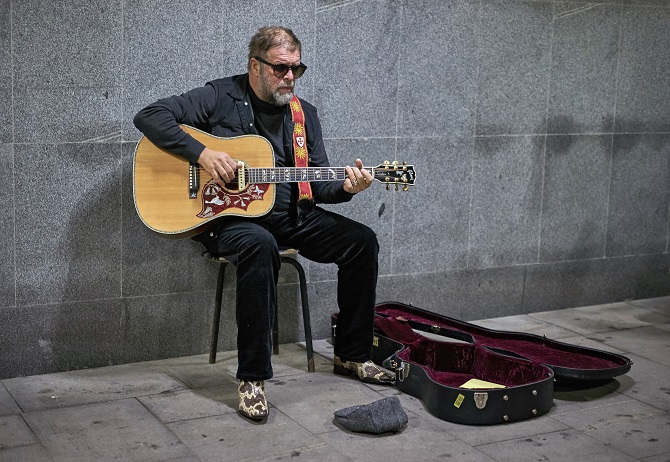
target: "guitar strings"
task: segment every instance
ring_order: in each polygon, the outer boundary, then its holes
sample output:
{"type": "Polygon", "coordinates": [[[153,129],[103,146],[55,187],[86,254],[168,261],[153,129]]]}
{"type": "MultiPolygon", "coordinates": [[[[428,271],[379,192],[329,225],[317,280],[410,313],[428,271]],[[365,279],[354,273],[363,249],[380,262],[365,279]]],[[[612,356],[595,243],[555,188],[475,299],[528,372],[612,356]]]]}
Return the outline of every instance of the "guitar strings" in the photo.
{"type": "MultiPolygon", "coordinates": [[[[298,175],[302,176],[302,173],[307,169],[307,176],[306,180],[310,181],[333,181],[346,179],[346,167],[244,167],[247,172],[245,176],[251,177],[260,175],[262,170],[274,171],[278,178],[282,181],[286,175],[285,171],[289,170],[288,174],[291,179],[287,182],[299,182],[306,179],[298,178],[298,175]],[[324,171],[329,174],[324,176],[324,171]]],[[[362,167],[370,172],[374,180],[375,171],[375,167],[362,167]]],[[[208,173],[202,166],[198,165],[197,170],[199,174],[202,172],[208,173]]],[[[237,171],[232,181],[238,180],[237,171]]],[[[261,181],[257,177],[255,181],[261,181]]]]}

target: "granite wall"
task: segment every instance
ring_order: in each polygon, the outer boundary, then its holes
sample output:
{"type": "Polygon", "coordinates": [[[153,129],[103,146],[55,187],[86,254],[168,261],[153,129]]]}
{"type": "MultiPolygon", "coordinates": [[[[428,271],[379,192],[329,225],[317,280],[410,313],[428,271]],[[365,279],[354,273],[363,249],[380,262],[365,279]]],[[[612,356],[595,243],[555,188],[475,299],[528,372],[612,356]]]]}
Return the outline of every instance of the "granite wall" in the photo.
{"type": "MultiPolygon", "coordinates": [[[[328,207],[374,227],[382,244],[378,301],[398,300],[464,319],[476,319],[657,296],[670,295],[668,246],[670,191],[670,0],[618,0],[590,2],[491,0],[236,1],[226,0],[62,0],[57,2],[0,0],[0,217],[0,378],[203,353],[207,350],[217,266],[202,259],[197,243],[161,239],[145,229],[134,213],[131,158],[139,135],[130,121],[138,109],[158,98],[187,90],[214,78],[245,71],[246,43],[258,26],[279,23],[293,28],[303,42],[303,60],[310,68],[299,82],[299,94],[319,107],[331,163],[341,166],[360,156],[370,165],[395,159],[415,165],[418,184],[408,192],[387,191],[379,184],[347,205],[328,207]]],[[[305,262],[315,338],[329,337],[329,314],[336,309],[336,268],[305,262]]],[[[285,268],[280,279],[281,342],[301,338],[298,289],[293,269],[285,268]]],[[[220,347],[234,350],[233,277],[227,281],[220,347]]]]}

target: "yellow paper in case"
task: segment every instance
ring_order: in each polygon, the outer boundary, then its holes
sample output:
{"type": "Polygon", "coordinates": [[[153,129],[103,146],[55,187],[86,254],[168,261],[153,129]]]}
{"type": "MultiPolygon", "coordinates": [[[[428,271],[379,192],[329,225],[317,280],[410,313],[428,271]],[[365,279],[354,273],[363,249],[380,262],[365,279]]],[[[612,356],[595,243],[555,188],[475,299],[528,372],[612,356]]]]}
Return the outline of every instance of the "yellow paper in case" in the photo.
{"type": "Polygon", "coordinates": [[[467,382],[460,386],[460,388],[473,389],[487,389],[506,388],[506,386],[499,384],[478,379],[471,379],[467,381],[467,382]]]}

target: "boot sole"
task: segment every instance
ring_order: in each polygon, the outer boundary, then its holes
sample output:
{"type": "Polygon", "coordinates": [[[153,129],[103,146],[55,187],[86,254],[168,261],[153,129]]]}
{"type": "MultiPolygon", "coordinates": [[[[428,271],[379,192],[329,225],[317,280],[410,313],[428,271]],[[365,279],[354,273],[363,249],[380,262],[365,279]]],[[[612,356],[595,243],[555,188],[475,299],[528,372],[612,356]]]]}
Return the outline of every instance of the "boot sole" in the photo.
{"type": "Polygon", "coordinates": [[[267,414],[260,416],[252,416],[240,410],[238,410],[238,414],[241,415],[241,416],[254,421],[260,421],[266,419],[268,416],[268,414],[267,414]]]}
{"type": "Polygon", "coordinates": [[[382,381],[374,378],[367,378],[369,377],[363,378],[359,377],[357,373],[341,365],[334,365],[333,372],[338,375],[344,376],[348,376],[353,375],[363,382],[367,383],[380,384],[391,384],[395,382],[395,380],[382,381]]]}

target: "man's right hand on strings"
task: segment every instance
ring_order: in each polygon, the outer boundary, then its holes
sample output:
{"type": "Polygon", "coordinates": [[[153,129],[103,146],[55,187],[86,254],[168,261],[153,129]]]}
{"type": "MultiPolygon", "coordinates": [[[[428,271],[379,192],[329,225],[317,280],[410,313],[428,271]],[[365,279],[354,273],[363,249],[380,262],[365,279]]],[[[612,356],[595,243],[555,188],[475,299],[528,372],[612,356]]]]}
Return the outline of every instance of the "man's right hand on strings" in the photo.
{"type": "Polygon", "coordinates": [[[229,154],[219,151],[215,151],[208,148],[205,148],[200,155],[197,162],[204,168],[219,185],[224,186],[225,183],[231,183],[235,177],[235,173],[237,169],[241,168],[242,164],[231,158],[229,154]]]}

